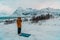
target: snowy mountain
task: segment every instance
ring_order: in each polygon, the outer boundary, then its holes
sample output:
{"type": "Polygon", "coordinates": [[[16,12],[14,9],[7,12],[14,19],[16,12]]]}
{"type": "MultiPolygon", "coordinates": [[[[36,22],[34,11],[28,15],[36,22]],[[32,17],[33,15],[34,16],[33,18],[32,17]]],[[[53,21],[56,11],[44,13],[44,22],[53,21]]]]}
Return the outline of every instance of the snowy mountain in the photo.
{"type": "Polygon", "coordinates": [[[24,10],[23,9],[19,7],[20,8],[17,8],[13,14],[11,16],[17,17],[15,16],[21,16],[21,15],[24,10]]]}
{"type": "MultiPolygon", "coordinates": [[[[22,17],[31,16],[29,17],[34,16],[40,16],[41,14],[45,15],[46,14],[52,14],[54,16],[58,16],[56,17],[60,16],[60,9],[55,9],[51,8],[47,7],[49,8],[44,8],[39,10],[31,8],[28,8],[24,9],[20,7],[16,9],[10,16],[13,17],[21,16],[22,17]]],[[[9,16],[6,12],[0,12],[0,16],[9,16]]]]}
{"type": "Polygon", "coordinates": [[[54,16],[60,16],[60,9],[47,8],[40,9],[40,10],[29,8],[24,9],[20,7],[16,9],[16,11],[10,16],[16,16],[14,17],[19,16],[35,16],[33,15],[37,16],[36,15],[38,16],[42,14],[44,15],[47,14],[52,14],[54,16]]]}
{"type": "Polygon", "coordinates": [[[20,7],[16,9],[16,11],[11,15],[16,17],[17,16],[26,16],[37,15],[35,14],[39,11],[38,10],[30,8],[28,8],[24,9],[20,7]]]}
{"type": "Polygon", "coordinates": [[[60,9],[56,9],[50,8],[45,8],[40,10],[41,14],[48,14],[48,13],[53,15],[56,16],[60,16],[60,9]]]}

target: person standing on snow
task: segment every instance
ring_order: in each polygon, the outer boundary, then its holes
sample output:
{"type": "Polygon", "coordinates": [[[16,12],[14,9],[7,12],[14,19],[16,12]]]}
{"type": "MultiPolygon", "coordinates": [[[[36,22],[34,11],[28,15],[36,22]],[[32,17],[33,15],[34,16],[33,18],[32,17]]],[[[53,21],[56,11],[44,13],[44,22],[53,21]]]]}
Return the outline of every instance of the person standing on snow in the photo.
{"type": "Polygon", "coordinates": [[[22,34],[21,33],[22,22],[21,17],[18,17],[17,20],[17,24],[18,30],[18,34],[22,34]]]}

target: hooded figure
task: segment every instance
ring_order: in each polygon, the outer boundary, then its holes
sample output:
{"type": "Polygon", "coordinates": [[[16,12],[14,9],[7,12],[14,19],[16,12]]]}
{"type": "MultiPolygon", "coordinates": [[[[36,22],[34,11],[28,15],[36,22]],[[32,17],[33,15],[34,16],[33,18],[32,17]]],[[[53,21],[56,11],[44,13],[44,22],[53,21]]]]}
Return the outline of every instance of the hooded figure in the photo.
{"type": "Polygon", "coordinates": [[[21,17],[19,17],[17,18],[17,22],[18,34],[22,33],[21,32],[21,30],[22,22],[21,17]]]}

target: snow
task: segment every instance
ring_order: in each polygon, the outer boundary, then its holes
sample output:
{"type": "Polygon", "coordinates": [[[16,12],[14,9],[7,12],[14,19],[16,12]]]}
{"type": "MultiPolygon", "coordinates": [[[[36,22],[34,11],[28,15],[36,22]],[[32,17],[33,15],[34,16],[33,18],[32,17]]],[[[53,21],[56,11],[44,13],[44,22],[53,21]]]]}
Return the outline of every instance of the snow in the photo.
{"type": "Polygon", "coordinates": [[[32,24],[28,22],[23,22],[22,25],[22,32],[31,34],[31,36],[27,38],[25,37],[19,36],[17,33],[17,28],[16,23],[5,25],[3,24],[5,23],[0,23],[0,40],[60,40],[60,18],[53,18],[55,19],[44,20],[46,21],[41,21],[38,23],[34,23],[32,24]]]}

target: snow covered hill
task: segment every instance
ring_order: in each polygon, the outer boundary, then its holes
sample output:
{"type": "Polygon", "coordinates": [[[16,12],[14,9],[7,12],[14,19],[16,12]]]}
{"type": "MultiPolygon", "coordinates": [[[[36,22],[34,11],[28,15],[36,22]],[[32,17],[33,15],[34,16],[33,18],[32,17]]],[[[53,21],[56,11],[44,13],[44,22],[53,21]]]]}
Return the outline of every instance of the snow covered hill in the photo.
{"type": "Polygon", "coordinates": [[[16,23],[7,25],[4,25],[4,21],[3,23],[0,23],[0,40],[60,40],[60,17],[58,18],[51,19],[47,20],[38,22],[40,23],[35,23],[31,24],[28,20],[28,22],[23,22],[22,25],[22,32],[26,33],[30,33],[32,35],[30,37],[26,38],[27,37],[18,36],[17,31],[16,23]]]}
{"type": "Polygon", "coordinates": [[[58,9],[48,8],[50,7],[42,9],[39,11],[43,14],[48,14],[48,13],[53,15],[54,16],[60,16],[60,9],[58,9]]]}
{"type": "Polygon", "coordinates": [[[16,10],[11,16],[15,17],[20,16],[20,17],[31,16],[37,14],[38,10],[30,8],[28,8],[24,9],[20,7],[16,9],[16,10]]]}
{"type": "Polygon", "coordinates": [[[39,10],[38,9],[28,8],[24,9],[20,7],[18,8],[10,15],[9,15],[5,12],[0,12],[0,16],[10,16],[14,17],[21,16],[25,17],[26,16],[36,16],[37,15],[38,16],[42,14],[44,15],[47,14],[52,14],[54,16],[58,16],[56,17],[60,16],[60,9],[49,8],[48,6],[48,8],[44,8],[39,10]]]}
{"type": "Polygon", "coordinates": [[[44,15],[47,14],[52,14],[54,16],[60,16],[60,9],[55,9],[51,8],[47,7],[49,8],[44,8],[39,10],[30,8],[28,8],[24,9],[20,7],[16,9],[16,11],[10,16],[16,16],[14,17],[19,16],[32,16],[36,15],[34,16],[38,15],[38,16],[42,14],[44,15]]]}

